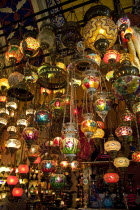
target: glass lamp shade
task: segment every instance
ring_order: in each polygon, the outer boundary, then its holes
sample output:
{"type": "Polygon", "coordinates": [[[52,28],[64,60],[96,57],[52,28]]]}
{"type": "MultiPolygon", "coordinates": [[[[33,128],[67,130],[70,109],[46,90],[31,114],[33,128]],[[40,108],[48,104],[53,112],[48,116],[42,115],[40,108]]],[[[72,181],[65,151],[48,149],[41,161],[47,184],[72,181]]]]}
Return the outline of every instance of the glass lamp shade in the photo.
{"type": "Polygon", "coordinates": [[[30,162],[30,163],[34,163],[37,159],[40,154],[39,149],[41,148],[37,145],[29,145],[28,158],[30,162]]]}
{"type": "Polygon", "coordinates": [[[43,125],[50,122],[51,120],[51,115],[50,111],[44,108],[43,110],[43,108],[41,109],[36,111],[35,117],[35,121],[39,124],[37,125],[43,125]]]}
{"type": "Polygon", "coordinates": [[[105,174],[104,174],[103,178],[105,182],[110,183],[117,183],[119,180],[119,175],[116,173],[107,173],[105,174]]]}
{"type": "Polygon", "coordinates": [[[115,63],[119,62],[120,58],[120,53],[118,51],[114,50],[109,50],[104,54],[103,61],[108,64],[109,63],[115,63]]]}
{"type": "Polygon", "coordinates": [[[17,103],[13,100],[15,99],[11,99],[7,102],[6,103],[6,108],[9,110],[16,110],[17,108],[17,103]]]}
{"type": "Polygon", "coordinates": [[[57,174],[52,174],[50,178],[50,185],[52,189],[57,189],[55,190],[59,189],[58,190],[63,188],[66,184],[66,178],[64,174],[59,174],[55,173],[57,174]]]}
{"type": "Polygon", "coordinates": [[[91,137],[96,131],[97,130],[97,126],[96,122],[92,119],[93,117],[94,116],[90,113],[86,113],[85,115],[84,113],[84,119],[85,119],[81,124],[81,130],[87,137],[91,137]]]}
{"type": "Polygon", "coordinates": [[[18,167],[18,172],[21,174],[25,174],[29,172],[29,166],[26,164],[20,164],[18,167]]]}
{"type": "Polygon", "coordinates": [[[17,71],[16,71],[12,73],[11,73],[8,78],[8,82],[10,86],[12,86],[16,85],[20,82],[23,81],[24,77],[24,75],[17,71]]]}
{"type": "Polygon", "coordinates": [[[41,161],[41,157],[39,155],[36,160],[35,159],[34,164],[39,164],[41,161]]]}
{"type": "Polygon", "coordinates": [[[52,24],[47,23],[43,23],[40,28],[40,31],[38,35],[37,39],[42,50],[48,49],[50,50],[54,48],[55,44],[55,35],[54,26],[53,28],[52,24]]]}
{"type": "Polygon", "coordinates": [[[132,160],[135,162],[140,162],[140,151],[136,150],[138,151],[135,151],[132,155],[132,160]]]}
{"type": "Polygon", "coordinates": [[[55,111],[57,110],[62,111],[64,110],[64,103],[63,99],[59,98],[54,98],[56,99],[53,99],[50,103],[51,108],[55,111]]]}
{"type": "Polygon", "coordinates": [[[26,69],[25,72],[25,82],[26,80],[29,84],[29,82],[32,83],[36,83],[38,79],[38,75],[33,71],[31,69],[28,73],[28,68],[26,73],[26,69]]]}
{"type": "Polygon", "coordinates": [[[22,135],[24,139],[28,141],[33,140],[37,140],[37,139],[39,135],[39,133],[37,129],[33,127],[26,127],[23,131],[22,135]]]}
{"type": "Polygon", "coordinates": [[[26,110],[26,116],[30,116],[34,115],[36,111],[32,108],[30,108],[26,110]]]}
{"type": "Polygon", "coordinates": [[[60,145],[60,141],[63,139],[60,137],[55,137],[53,140],[53,146],[56,147],[60,145]]]}
{"type": "Polygon", "coordinates": [[[13,149],[17,150],[18,149],[21,147],[21,144],[20,140],[16,139],[10,139],[6,141],[5,146],[10,149],[10,148],[13,149]]]}
{"type": "Polygon", "coordinates": [[[56,66],[64,70],[65,72],[66,70],[66,66],[63,62],[57,61],[56,64],[56,66]]]}
{"type": "Polygon", "coordinates": [[[62,133],[63,136],[70,136],[68,135],[73,136],[74,136],[78,134],[77,127],[76,123],[69,123],[71,122],[63,124],[62,133]]]}
{"type": "Polygon", "coordinates": [[[8,79],[4,78],[1,78],[0,81],[0,90],[4,89],[8,89],[10,87],[9,84],[8,79]]]}
{"type": "Polygon", "coordinates": [[[132,113],[127,109],[125,111],[121,116],[122,121],[125,122],[130,122],[134,120],[135,119],[135,115],[132,113]]]}
{"type": "Polygon", "coordinates": [[[126,17],[120,17],[122,18],[118,19],[117,23],[116,23],[118,28],[120,31],[125,30],[129,27],[130,27],[130,20],[126,17]]]}
{"type": "Polygon", "coordinates": [[[86,56],[86,57],[91,59],[92,60],[99,66],[100,66],[101,60],[101,58],[99,54],[93,53],[91,53],[86,56]]]}
{"type": "Polygon", "coordinates": [[[19,187],[14,187],[12,191],[12,195],[15,197],[21,197],[23,193],[23,189],[19,187]]]}
{"type": "Polygon", "coordinates": [[[121,32],[121,36],[123,40],[124,39],[127,41],[131,39],[129,38],[131,38],[133,33],[133,29],[130,27],[128,28],[124,31],[121,32]]]}
{"type": "Polygon", "coordinates": [[[27,127],[28,123],[28,121],[26,119],[22,118],[23,119],[18,119],[17,122],[17,126],[22,127],[27,127]]]}
{"type": "Polygon", "coordinates": [[[7,97],[3,95],[0,95],[0,103],[5,103],[7,99],[7,97]]]}
{"type": "Polygon", "coordinates": [[[0,117],[0,126],[2,126],[2,127],[7,125],[8,121],[8,120],[2,117],[0,117]]]}
{"type": "Polygon", "coordinates": [[[100,129],[102,128],[97,128],[97,129],[93,135],[90,137],[94,139],[96,138],[100,139],[98,138],[103,138],[105,134],[104,130],[100,129]]]}
{"type": "Polygon", "coordinates": [[[9,175],[7,178],[7,183],[8,185],[12,185],[12,186],[17,184],[19,180],[18,181],[18,177],[14,175],[9,175]]]}
{"type": "Polygon", "coordinates": [[[70,163],[70,168],[71,166],[72,171],[74,171],[78,170],[79,164],[79,162],[75,160],[70,163]]]}
{"type": "Polygon", "coordinates": [[[115,131],[116,136],[119,137],[127,136],[131,136],[133,131],[132,130],[130,126],[122,126],[118,127],[115,131]]]}
{"type": "Polygon", "coordinates": [[[6,117],[7,118],[9,114],[9,111],[5,108],[0,108],[0,116],[2,117],[6,117]]]}
{"type": "Polygon", "coordinates": [[[136,115],[136,113],[140,113],[140,97],[138,97],[134,102],[132,108],[133,111],[136,115]]]}
{"type": "Polygon", "coordinates": [[[49,158],[47,159],[42,161],[41,164],[41,168],[42,172],[46,174],[49,173],[54,173],[56,170],[56,162],[50,158],[49,160],[49,158]]]}
{"type": "Polygon", "coordinates": [[[128,167],[130,163],[129,159],[123,156],[121,157],[117,157],[115,158],[113,163],[116,168],[124,168],[128,167]]]}
{"type": "Polygon", "coordinates": [[[97,125],[98,128],[103,129],[105,128],[104,122],[100,121],[96,121],[97,125]]]}
{"type": "Polygon", "coordinates": [[[20,50],[20,47],[17,45],[9,45],[7,50],[5,54],[6,59],[11,62],[15,62],[18,63],[22,60],[23,56],[23,55],[20,50]]]}
{"type": "Polygon", "coordinates": [[[114,81],[114,70],[110,71],[106,74],[106,80],[111,82],[114,81]]]}
{"type": "Polygon", "coordinates": [[[100,79],[99,74],[98,72],[93,72],[91,71],[87,73],[82,82],[82,86],[84,90],[87,90],[87,92],[91,92],[95,93],[99,87],[100,83],[100,79]]]}
{"type": "Polygon", "coordinates": [[[15,133],[17,132],[17,127],[13,126],[8,126],[7,128],[7,132],[12,133],[10,132],[15,133]]]}
{"type": "Polygon", "coordinates": [[[109,141],[105,142],[104,147],[105,151],[109,152],[114,151],[119,151],[121,149],[121,145],[120,142],[115,139],[113,135],[111,135],[108,139],[108,140],[109,141]]]}
{"type": "Polygon", "coordinates": [[[85,26],[83,31],[83,35],[85,42],[88,47],[96,52],[98,52],[105,53],[105,52],[107,49],[112,47],[116,41],[117,37],[117,27],[113,21],[109,17],[103,16],[98,16],[89,20],[85,26]]]}
{"type": "Polygon", "coordinates": [[[60,162],[60,166],[63,168],[67,168],[69,166],[69,162],[66,160],[64,160],[60,162]]]}
{"type": "Polygon", "coordinates": [[[42,87],[41,88],[40,90],[41,94],[46,94],[50,95],[52,92],[52,91],[46,88],[42,87]]]}
{"type": "Polygon", "coordinates": [[[102,119],[104,121],[107,114],[111,107],[111,100],[108,98],[106,93],[104,91],[103,93],[99,93],[95,96],[97,96],[97,99],[96,99],[94,104],[95,108],[95,109],[98,114],[102,119]]]}
{"type": "Polygon", "coordinates": [[[33,57],[37,55],[39,51],[39,47],[40,47],[38,40],[34,37],[36,36],[32,36],[32,34],[28,33],[26,34],[25,34],[24,38],[20,43],[20,49],[22,53],[23,54],[28,57],[28,56],[31,57],[29,56],[33,57]]]}

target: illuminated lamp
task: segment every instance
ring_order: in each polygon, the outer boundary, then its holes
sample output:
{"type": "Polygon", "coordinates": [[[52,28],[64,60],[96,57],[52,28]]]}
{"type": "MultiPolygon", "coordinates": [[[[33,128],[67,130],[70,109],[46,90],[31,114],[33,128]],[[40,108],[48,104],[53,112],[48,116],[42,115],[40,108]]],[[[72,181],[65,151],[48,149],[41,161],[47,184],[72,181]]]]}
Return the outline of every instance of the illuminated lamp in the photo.
{"type": "Polygon", "coordinates": [[[138,151],[135,151],[132,155],[132,159],[134,162],[138,162],[139,164],[140,160],[140,151],[136,150],[138,151]]]}
{"type": "Polygon", "coordinates": [[[70,163],[70,168],[71,166],[72,171],[74,171],[78,170],[79,162],[75,160],[70,163]]]}
{"type": "Polygon", "coordinates": [[[2,103],[2,104],[6,102],[7,98],[6,96],[2,95],[0,97],[0,103],[2,103]]]}
{"type": "Polygon", "coordinates": [[[14,187],[12,191],[12,195],[15,197],[21,197],[23,193],[23,189],[20,187],[14,187]]]}
{"type": "Polygon", "coordinates": [[[62,111],[64,110],[64,104],[63,99],[59,98],[54,98],[56,99],[53,99],[50,103],[51,108],[55,111],[57,110],[62,111]]]}
{"type": "Polygon", "coordinates": [[[53,140],[53,146],[55,147],[60,145],[60,141],[63,139],[60,137],[55,137],[53,140]]]}
{"type": "Polygon", "coordinates": [[[86,75],[83,80],[82,83],[82,87],[84,90],[88,90],[87,91],[92,97],[93,99],[93,95],[98,89],[100,84],[100,80],[99,73],[96,71],[89,70],[85,72],[85,76],[86,75]]]}
{"type": "Polygon", "coordinates": [[[104,147],[105,151],[109,154],[112,159],[114,159],[116,156],[118,152],[121,148],[121,145],[119,141],[117,141],[113,135],[112,133],[106,142],[105,141],[104,147]]]}
{"type": "Polygon", "coordinates": [[[1,78],[0,81],[0,90],[5,90],[9,88],[10,87],[9,84],[8,79],[4,78],[1,78]]]}
{"type": "Polygon", "coordinates": [[[39,51],[39,43],[36,38],[36,32],[34,31],[29,31],[24,35],[23,39],[20,43],[20,49],[23,55],[24,54],[27,58],[29,57],[33,57],[37,55],[39,51]]]}
{"type": "Polygon", "coordinates": [[[7,131],[9,134],[14,133],[18,132],[17,131],[17,127],[16,127],[12,125],[11,125],[7,127],[7,131]]]}
{"type": "Polygon", "coordinates": [[[108,63],[112,63],[110,64],[115,63],[119,62],[120,58],[120,55],[118,51],[114,50],[109,50],[104,54],[103,61],[108,64],[108,63]]]}
{"type": "Polygon", "coordinates": [[[50,95],[52,92],[52,91],[46,88],[42,87],[41,88],[40,90],[41,94],[47,95],[46,94],[50,95]]]}
{"type": "Polygon", "coordinates": [[[115,131],[116,136],[119,137],[119,138],[125,140],[123,141],[127,140],[127,137],[132,135],[132,131],[133,132],[130,126],[119,126],[115,131]]]}
{"type": "Polygon", "coordinates": [[[19,45],[20,45],[20,40],[16,39],[13,39],[13,38],[9,41],[9,45],[7,50],[5,54],[6,59],[12,63],[19,63],[22,59],[23,58],[23,54],[21,53],[19,45]]]}
{"type": "Polygon", "coordinates": [[[20,164],[18,167],[18,172],[21,174],[27,174],[29,171],[29,166],[26,164],[20,164]]]}
{"type": "Polygon", "coordinates": [[[8,101],[6,103],[6,107],[8,110],[9,111],[16,110],[17,108],[17,104],[14,98],[8,98],[8,101]]]}
{"type": "Polygon", "coordinates": [[[37,145],[30,145],[30,148],[28,152],[28,158],[30,162],[30,164],[33,164],[36,160],[40,154],[39,149],[41,148],[37,145]]]}
{"type": "Polygon", "coordinates": [[[129,26],[130,28],[130,20],[126,17],[122,17],[119,19],[118,20],[116,24],[118,28],[120,31],[125,31],[129,26]]]}
{"type": "Polygon", "coordinates": [[[76,137],[75,139],[75,135],[72,134],[74,133],[67,133],[65,137],[60,142],[60,149],[62,153],[66,155],[66,156],[70,161],[73,160],[73,159],[80,150],[80,142],[76,137]]]}
{"type": "Polygon", "coordinates": [[[119,152],[118,156],[115,158],[113,163],[116,168],[119,168],[123,173],[129,165],[130,163],[129,159],[124,156],[125,155],[121,153],[123,152],[119,152]]]}
{"type": "Polygon", "coordinates": [[[93,53],[91,53],[86,56],[86,57],[91,59],[92,60],[99,66],[100,66],[101,60],[101,58],[99,54],[93,53]]]}
{"type": "Polygon", "coordinates": [[[24,128],[28,126],[28,122],[25,117],[24,115],[21,115],[20,119],[17,120],[17,125],[20,129],[20,132],[22,132],[24,128]]]}
{"type": "Polygon", "coordinates": [[[13,186],[17,184],[19,180],[18,179],[18,178],[15,174],[14,169],[11,174],[7,177],[7,181],[6,181],[9,186],[13,186]]]}
{"type": "Polygon", "coordinates": [[[84,40],[87,46],[91,49],[102,54],[104,54],[106,50],[112,47],[116,41],[117,37],[117,27],[113,20],[106,16],[97,16],[90,19],[85,26],[83,30],[83,34],[84,40]]]}
{"type": "Polygon", "coordinates": [[[25,68],[27,69],[24,69],[25,81],[28,83],[36,83],[38,79],[38,75],[34,72],[35,71],[29,68],[25,68]]]}
{"type": "Polygon", "coordinates": [[[67,168],[69,166],[69,162],[66,160],[64,160],[60,162],[60,166],[63,168],[67,168]]]}
{"type": "Polygon", "coordinates": [[[96,138],[99,139],[103,138],[105,134],[104,130],[100,129],[102,128],[97,128],[97,129],[94,134],[93,134],[91,138],[96,139],[96,138]]]}
{"type": "Polygon", "coordinates": [[[49,154],[47,157],[45,155],[44,160],[42,160],[41,164],[41,168],[42,172],[46,175],[49,173],[54,173],[56,170],[56,164],[55,160],[53,160],[50,156],[49,154]]]}
{"type": "Polygon", "coordinates": [[[25,140],[28,147],[29,148],[30,148],[32,143],[36,140],[37,140],[37,139],[39,135],[39,133],[37,129],[31,126],[30,128],[30,126],[25,128],[24,129],[22,135],[25,140]]]}
{"type": "Polygon", "coordinates": [[[113,82],[114,80],[114,70],[109,71],[106,75],[106,80],[110,82],[113,82]]]}
{"type": "Polygon", "coordinates": [[[105,127],[104,122],[100,121],[96,121],[98,129],[99,128],[104,129],[105,127]]]}
{"type": "Polygon", "coordinates": [[[124,112],[121,116],[121,118],[123,122],[130,122],[131,124],[131,120],[132,122],[135,118],[135,115],[128,110],[128,108],[126,108],[124,112]]]}
{"type": "Polygon", "coordinates": [[[132,109],[135,114],[139,113],[138,114],[140,113],[140,97],[139,97],[137,98],[136,98],[133,104],[132,109]]]}
{"type": "Polygon", "coordinates": [[[66,65],[61,61],[56,61],[56,66],[64,70],[65,72],[66,70],[66,65]]]}
{"type": "Polygon", "coordinates": [[[0,116],[3,117],[7,118],[9,114],[9,111],[5,108],[0,108],[0,116]]]}
{"type": "Polygon", "coordinates": [[[52,189],[59,190],[63,188],[66,184],[66,179],[65,175],[60,173],[61,172],[57,173],[57,172],[54,174],[55,173],[51,174],[50,179],[50,185],[52,189]]]}
{"type": "Polygon", "coordinates": [[[6,147],[10,150],[11,154],[13,153],[21,147],[21,143],[20,140],[17,139],[13,137],[13,139],[11,139],[11,138],[6,141],[5,143],[5,147],[6,147]]]}
{"type": "Polygon", "coordinates": [[[8,122],[8,120],[2,117],[0,117],[0,128],[2,128],[6,126],[8,122]]]}
{"type": "Polygon", "coordinates": [[[130,40],[130,38],[131,38],[133,33],[133,29],[129,27],[130,28],[128,28],[124,31],[121,32],[121,35],[123,39],[130,40]]]}
{"type": "Polygon", "coordinates": [[[111,169],[109,173],[109,171],[105,174],[104,174],[103,178],[106,183],[117,183],[119,180],[119,175],[112,170],[111,169]],[[112,172],[111,173],[111,171],[112,171],[112,172]]]}
{"type": "Polygon", "coordinates": [[[48,108],[47,110],[45,106],[40,109],[36,111],[35,116],[35,120],[38,124],[39,126],[49,123],[51,120],[51,113],[48,108]]]}
{"type": "Polygon", "coordinates": [[[93,114],[89,113],[85,113],[87,114],[84,114],[84,119],[86,119],[82,122],[81,127],[81,131],[88,137],[86,138],[91,138],[91,136],[95,133],[97,129],[97,125],[95,121],[93,119],[93,114]]]}

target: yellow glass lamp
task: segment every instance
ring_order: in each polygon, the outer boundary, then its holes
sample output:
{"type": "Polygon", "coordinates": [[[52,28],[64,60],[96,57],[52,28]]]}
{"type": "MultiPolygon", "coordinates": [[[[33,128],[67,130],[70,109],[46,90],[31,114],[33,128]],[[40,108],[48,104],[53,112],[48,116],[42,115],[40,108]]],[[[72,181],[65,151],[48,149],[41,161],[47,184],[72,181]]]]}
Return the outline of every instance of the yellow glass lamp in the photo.
{"type": "Polygon", "coordinates": [[[92,139],[97,138],[103,138],[105,134],[104,130],[100,128],[97,128],[97,129],[91,138],[94,138],[92,139]]]}
{"type": "Polygon", "coordinates": [[[8,89],[10,87],[8,81],[9,80],[5,78],[1,78],[0,81],[0,90],[4,89],[8,89]]]}

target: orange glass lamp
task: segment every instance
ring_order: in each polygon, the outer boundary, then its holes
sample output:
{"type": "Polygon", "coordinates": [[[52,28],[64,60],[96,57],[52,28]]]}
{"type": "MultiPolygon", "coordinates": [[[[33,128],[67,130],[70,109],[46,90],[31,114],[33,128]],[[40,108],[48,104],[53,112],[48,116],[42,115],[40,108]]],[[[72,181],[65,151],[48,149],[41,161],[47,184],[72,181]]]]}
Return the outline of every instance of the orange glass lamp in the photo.
{"type": "Polygon", "coordinates": [[[119,62],[120,58],[120,53],[118,51],[114,50],[109,50],[104,54],[103,61],[108,64],[108,63],[112,63],[111,64],[119,62]]]}
{"type": "Polygon", "coordinates": [[[4,78],[1,78],[0,81],[0,90],[5,90],[9,88],[10,87],[9,84],[8,79],[4,78]]]}
{"type": "Polygon", "coordinates": [[[60,166],[63,168],[67,168],[69,166],[69,162],[66,160],[64,160],[60,162],[60,166]]]}
{"type": "Polygon", "coordinates": [[[31,147],[28,152],[28,158],[31,164],[35,163],[34,162],[40,154],[39,149],[41,148],[39,146],[34,144],[35,145],[31,145],[31,147]]]}
{"type": "Polygon", "coordinates": [[[97,129],[91,138],[96,139],[100,139],[104,137],[105,133],[103,129],[99,128],[97,128],[97,129]]]}
{"type": "Polygon", "coordinates": [[[133,29],[130,27],[128,28],[124,31],[121,32],[121,35],[123,39],[130,40],[131,36],[132,38],[133,33],[133,29]]]}
{"type": "Polygon", "coordinates": [[[18,177],[16,176],[14,171],[12,171],[12,172],[7,178],[7,183],[9,186],[13,186],[17,184],[19,181],[18,177]]]}
{"type": "Polygon", "coordinates": [[[18,172],[21,174],[27,174],[29,171],[29,166],[26,164],[20,164],[18,167],[18,172]]]}
{"type": "Polygon", "coordinates": [[[72,171],[74,171],[78,170],[79,166],[79,162],[75,160],[70,163],[70,168],[71,166],[72,171]]]}
{"type": "MultiPolygon", "coordinates": [[[[132,160],[135,162],[140,163],[140,144],[139,133],[138,136],[138,142],[136,151],[132,154],[132,160]]],[[[138,131],[137,130],[137,132],[138,132],[138,131]]]]}
{"type": "Polygon", "coordinates": [[[93,119],[93,115],[90,113],[85,113],[87,114],[83,114],[85,115],[83,116],[85,120],[82,122],[81,127],[81,131],[85,134],[83,135],[87,136],[88,139],[90,139],[92,135],[96,132],[97,128],[97,124],[96,123],[93,119]]]}

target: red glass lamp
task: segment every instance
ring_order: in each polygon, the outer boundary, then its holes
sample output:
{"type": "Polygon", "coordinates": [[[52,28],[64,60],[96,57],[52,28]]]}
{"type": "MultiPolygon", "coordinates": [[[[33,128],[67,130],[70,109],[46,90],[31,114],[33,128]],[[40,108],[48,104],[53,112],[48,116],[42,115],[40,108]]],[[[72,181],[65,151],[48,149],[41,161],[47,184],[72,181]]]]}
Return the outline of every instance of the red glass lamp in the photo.
{"type": "Polygon", "coordinates": [[[12,195],[15,197],[21,197],[23,193],[23,189],[20,187],[14,187],[12,191],[12,195]]]}
{"type": "Polygon", "coordinates": [[[15,174],[15,172],[12,172],[11,175],[10,174],[7,178],[7,184],[11,186],[13,186],[17,184],[19,180],[18,179],[18,178],[15,174]]]}
{"type": "Polygon", "coordinates": [[[114,50],[108,50],[105,54],[103,58],[103,61],[108,64],[109,63],[115,63],[119,62],[120,58],[120,55],[118,51],[114,50]]]}

